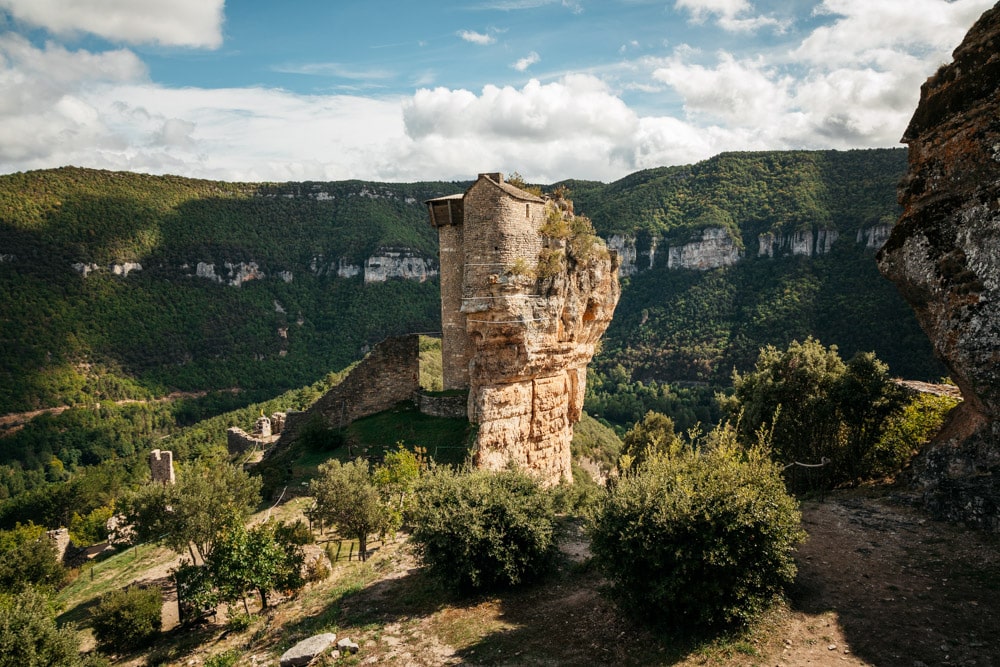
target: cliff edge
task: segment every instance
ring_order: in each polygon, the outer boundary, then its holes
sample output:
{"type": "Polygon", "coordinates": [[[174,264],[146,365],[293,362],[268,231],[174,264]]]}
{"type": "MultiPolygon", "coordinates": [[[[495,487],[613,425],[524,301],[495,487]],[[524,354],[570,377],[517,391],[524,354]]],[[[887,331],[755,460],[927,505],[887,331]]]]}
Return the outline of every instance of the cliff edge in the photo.
{"type": "Polygon", "coordinates": [[[1000,532],[1000,308],[1000,53],[1000,2],[979,19],[953,54],[954,62],[942,68],[922,86],[920,103],[902,139],[909,147],[909,170],[898,191],[904,212],[878,256],[880,272],[894,282],[915,311],[921,325],[961,391],[964,401],[953,413],[943,430],[914,463],[914,480],[929,509],[937,516],[1000,532]]]}

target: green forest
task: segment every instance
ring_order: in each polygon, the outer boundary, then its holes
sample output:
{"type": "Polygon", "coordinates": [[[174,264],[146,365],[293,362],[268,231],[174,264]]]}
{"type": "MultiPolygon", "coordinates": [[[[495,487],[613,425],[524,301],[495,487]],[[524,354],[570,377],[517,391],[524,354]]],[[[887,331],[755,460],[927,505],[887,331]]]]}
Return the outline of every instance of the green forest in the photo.
{"type": "MultiPolygon", "coordinates": [[[[338,262],[360,266],[381,248],[405,248],[422,257],[436,258],[437,240],[422,201],[463,190],[469,183],[386,184],[365,182],[240,184],[73,168],[0,175],[0,415],[50,408],[68,408],[63,412],[13,420],[0,429],[0,525],[31,520],[53,526],[84,521],[143,473],[146,451],[155,446],[174,448],[179,461],[219,450],[227,425],[249,426],[255,408],[305,407],[325,383],[388,335],[441,329],[437,278],[365,284],[361,276],[336,277],[338,262]],[[236,287],[195,276],[196,264],[214,264],[220,274],[224,263],[255,263],[264,276],[236,287]],[[108,267],[128,262],[142,264],[126,276],[112,274],[108,267]],[[85,277],[73,264],[98,266],[85,277]]],[[[895,186],[906,166],[903,150],[728,153],[694,165],[643,170],[610,184],[572,180],[557,184],[569,188],[577,212],[590,217],[599,233],[663,239],[661,246],[686,242],[707,226],[724,226],[747,252],[735,267],[708,271],[668,270],[665,261],[623,280],[622,299],[590,372],[586,410],[622,433],[652,409],[670,415],[680,430],[716,422],[723,416],[715,395],[732,391],[732,372],[751,369],[761,348],[814,337],[848,359],[858,352],[874,352],[898,376],[934,381],[944,374],[909,309],[875,267],[874,253],[855,241],[859,230],[896,220],[895,186]],[[822,257],[756,257],[758,234],[785,234],[804,229],[839,231],[839,241],[822,257]]]]}

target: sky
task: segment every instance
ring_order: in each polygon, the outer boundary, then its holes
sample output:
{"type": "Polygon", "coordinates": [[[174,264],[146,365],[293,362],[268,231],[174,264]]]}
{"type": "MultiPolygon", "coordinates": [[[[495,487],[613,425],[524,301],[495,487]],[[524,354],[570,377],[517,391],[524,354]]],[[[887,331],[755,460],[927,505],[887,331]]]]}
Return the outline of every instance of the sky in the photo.
{"type": "Polygon", "coordinates": [[[724,151],[896,147],[918,102],[920,85],[942,65],[991,0],[319,0],[0,0],[0,174],[68,165],[234,181],[371,180],[394,182],[472,179],[478,172],[517,172],[530,181],[548,183],[570,178],[612,181],[640,169],[697,162],[724,151]]]}

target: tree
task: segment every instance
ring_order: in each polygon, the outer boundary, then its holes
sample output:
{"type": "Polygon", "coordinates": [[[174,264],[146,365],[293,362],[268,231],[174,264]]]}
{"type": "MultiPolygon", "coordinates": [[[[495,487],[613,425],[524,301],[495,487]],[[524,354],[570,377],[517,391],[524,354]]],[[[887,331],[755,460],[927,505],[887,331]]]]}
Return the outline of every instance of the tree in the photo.
{"type": "Polygon", "coordinates": [[[79,644],[74,625],[59,627],[55,620],[55,613],[52,603],[46,595],[34,588],[28,587],[14,595],[0,594],[0,667],[91,667],[106,666],[107,662],[96,656],[82,658],[79,652],[79,644]]]}
{"type": "Polygon", "coordinates": [[[181,552],[187,549],[194,564],[200,559],[203,563],[210,557],[216,541],[232,526],[243,523],[260,500],[260,478],[247,475],[239,466],[202,459],[194,463],[179,468],[177,485],[149,484],[125,495],[119,500],[118,509],[134,527],[137,541],[162,540],[175,551],[181,552]]]}
{"type": "Polygon", "coordinates": [[[65,567],[59,562],[54,542],[47,537],[45,528],[30,523],[24,526],[19,525],[13,530],[0,532],[0,592],[13,593],[19,592],[27,586],[36,586],[54,589],[61,587],[66,582],[67,574],[65,567]]]}
{"type": "Polygon", "coordinates": [[[872,352],[856,354],[847,364],[846,370],[834,392],[833,400],[837,403],[846,431],[847,450],[844,459],[844,475],[851,480],[868,475],[873,468],[871,457],[878,443],[888,419],[902,410],[906,400],[905,391],[891,379],[887,365],[878,360],[872,352]]]}
{"type": "Polygon", "coordinates": [[[554,547],[554,515],[551,496],[540,488],[536,480],[519,470],[456,472],[446,469],[437,469],[424,477],[418,491],[412,540],[418,545],[422,559],[433,573],[448,585],[464,592],[511,587],[540,578],[551,564],[554,547]]]}
{"type": "Polygon", "coordinates": [[[359,539],[359,555],[362,560],[367,559],[367,542],[370,535],[377,532],[384,534],[399,527],[399,518],[374,485],[367,462],[360,458],[347,463],[331,460],[319,465],[319,476],[310,482],[310,492],[315,498],[317,516],[337,526],[338,530],[347,537],[359,539]]]}
{"type": "Polygon", "coordinates": [[[827,348],[810,336],[803,344],[794,340],[784,352],[772,346],[762,348],[753,371],[744,375],[734,372],[733,379],[738,410],[742,411],[740,426],[742,435],[747,438],[760,428],[773,427],[772,445],[775,457],[784,464],[796,460],[813,463],[824,457],[835,458],[839,444],[840,421],[836,405],[829,397],[846,369],[834,346],[827,348]]]}
{"type": "Polygon", "coordinates": [[[248,593],[255,591],[259,594],[262,609],[268,607],[267,594],[275,589],[296,590],[303,586],[301,570],[304,560],[304,552],[292,537],[295,532],[282,529],[284,525],[267,522],[247,530],[242,524],[233,526],[217,543],[205,565],[209,579],[216,588],[220,600],[231,603],[242,600],[246,614],[250,613],[246,598],[248,593]]]}
{"type": "Polygon", "coordinates": [[[754,370],[744,375],[734,373],[735,392],[731,409],[741,417],[740,425],[742,436],[747,437],[760,430],[772,431],[772,444],[775,457],[784,464],[795,461],[815,463],[826,457],[832,466],[832,482],[852,482],[871,477],[874,472],[872,455],[890,418],[904,408],[905,398],[903,391],[892,381],[886,365],[878,360],[873,353],[858,353],[846,365],[839,357],[836,346],[825,348],[819,341],[809,338],[803,344],[793,341],[783,353],[770,346],[762,349],[754,370]]]}
{"type": "Polygon", "coordinates": [[[655,455],[671,455],[677,453],[682,445],[682,441],[675,433],[673,420],[669,417],[660,413],[648,411],[642,421],[634,425],[624,436],[621,463],[621,467],[626,469],[632,466],[639,466],[647,459],[655,455]]]}
{"type": "Polygon", "coordinates": [[[408,499],[412,498],[412,494],[421,475],[427,468],[426,450],[420,446],[411,451],[405,448],[402,442],[398,442],[396,451],[386,453],[382,464],[378,465],[372,473],[372,480],[384,497],[388,499],[396,512],[405,514],[408,499]]]}

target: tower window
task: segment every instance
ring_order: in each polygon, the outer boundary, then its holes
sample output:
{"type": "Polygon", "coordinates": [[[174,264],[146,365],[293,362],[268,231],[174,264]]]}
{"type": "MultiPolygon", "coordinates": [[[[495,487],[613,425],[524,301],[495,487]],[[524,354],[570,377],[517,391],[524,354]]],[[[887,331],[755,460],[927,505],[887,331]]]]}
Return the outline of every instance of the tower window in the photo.
{"type": "Polygon", "coordinates": [[[525,209],[526,219],[530,219],[530,204],[525,204],[525,209]]]}

